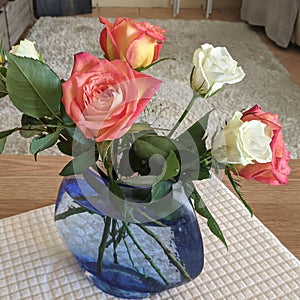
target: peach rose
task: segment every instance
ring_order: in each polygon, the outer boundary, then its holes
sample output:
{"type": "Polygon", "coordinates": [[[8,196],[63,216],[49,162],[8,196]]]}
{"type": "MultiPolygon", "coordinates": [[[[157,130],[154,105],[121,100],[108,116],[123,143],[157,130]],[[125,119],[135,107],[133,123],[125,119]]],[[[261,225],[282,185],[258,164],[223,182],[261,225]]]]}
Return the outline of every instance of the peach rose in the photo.
{"type": "Polygon", "coordinates": [[[120,137],[125,134],[150,100],[159,88],[161,81],[154,78],[131,69],[127,63],[119,60],[109,61],[105,59],[100,60],[90,54],[84,52],[74,55],[74,64],[71,76],[66,82],[62,84],[63,94],[62,101],[65,107],[66,112],[87,138],[94,139],[98,142],[106,140],[112,140],[120,137]]]}
{"type": "Polygon", "coordinates": [[[118,17],[113,23],[100,16],[100,22],[105,25],[105,26],[100,35],[100,44],[105,54],[105,57],[109,60],[119,59],[127,61],[132,68],[136,69],[146,67],[158,59],[162,45],[162,44],[166,39],[164,35],[166,31],[157,26],[144,22],[137,22],[130,18],[118,17]]]}
{"type": "Polygon", "coordinates": [[[271,137],[272,139],[270,145],[272,152],[272,161],[265,163],[257,163],[246,165],[247,166],[238,165],[237,168],[239,175],[247,179],[253,179],[265,183],[272,185],[276,185],[285,184],[289,181],[287,176],[290,174],[290,168],[288,165],[290,158],[290,153],[286,149],[281,130],[282,130],[282,126],[278,119],[278,115],[269,112],[265,112],[257,105],[248,110],[244,112],[242,118],[242,122],[254,120],[258,120],[267,125],[271,132],[271,137]]]}

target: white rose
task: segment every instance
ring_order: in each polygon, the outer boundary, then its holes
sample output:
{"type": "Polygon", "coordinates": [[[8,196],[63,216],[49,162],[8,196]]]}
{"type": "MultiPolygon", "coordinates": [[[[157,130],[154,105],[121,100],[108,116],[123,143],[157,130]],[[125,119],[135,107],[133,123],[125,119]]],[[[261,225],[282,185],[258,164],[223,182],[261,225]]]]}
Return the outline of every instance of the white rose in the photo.
{"type": "Polygon", "coordinates": [[[32,42],[26,39],[21,41],[20,40],[20,44],[12,47],[12,50],[9,52],[11,53],[18,56],[32,58],[38,60],[39,60],[39,55],[34,46],[35,42],[32,42]]]}
{"type": "Polygon", "coordinates": [[[272,151],[270,145],[272,140],[268,133],[268,129],[267,125],[258,120],[251,120],[243,123],[239,129],[239,135],[237,141],[237,145],[241,155],[241,162],[244,166],[255,161],[259,163],[264,163],[272,161],[272,151]]]}
{"type": "Polygon", "coordinates": [[[244,78],[245,74],[242,69],[243,68],[237,66],[237,62],[233,60],[231,56],[225,47],[214,47],[211,45],[206,43],[199,48],[194,52],[193,60],[194,68],[191,78],[191,86],[193,90],[198,92],[202,96],[209,97],[220,89],[221,89],[224,84],[233,84],[239,82],[244,78]]]}
{"type": "Polygon", "coordinates": [[[214,148],[213,155],[220,161],[235,164],[240,164],[244,165],[253,164],[255,160],[259,163],[264,163],[272,161],[272,153],[270,145],[271,141],[270,133],[268,129],[267,125],[257,120],[248,121],[244,122],[241,120],[242,114],[241,112],[236,112],[234,116],[223,129],[221,134],[216,138],[216,142],[214,144],[214,148]],[[222,140],[224,141],[226,147],[222,147],[222,140]],[[224,157],[224,151],[226,156],[226,160],[224,157]]]}

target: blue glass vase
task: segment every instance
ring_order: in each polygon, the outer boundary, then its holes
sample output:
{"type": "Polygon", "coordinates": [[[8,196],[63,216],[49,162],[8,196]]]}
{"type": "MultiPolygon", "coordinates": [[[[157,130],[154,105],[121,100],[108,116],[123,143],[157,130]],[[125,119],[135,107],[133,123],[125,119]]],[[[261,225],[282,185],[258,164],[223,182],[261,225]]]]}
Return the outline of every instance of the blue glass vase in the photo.
{"type": "Polygon", "coordinates": [[[130,217],[126,219],[118,206],[113,204],[109,195],[109,181],[98,174],[90,172],[84,176],[71,176],[63,178],[58,194],[55,210],[55,224],[63,240],[82,268],[87,276],[99,288],[107,293],[121,298],[140,299],[183,284],[197,277],[202,272],[204,255],[201,235],[194,211],[179,182],[174,185],[168,199],[164,199],[164,205],[152,206],[151,201],[145,200],[151,193],[151,187],[143,187],[139,188],[125,185],[120,186],[126,198],[124,203],[139,204],[138,208],[130,209],[126,206],[130,217]],[[166,200],[170,203],[166,206],[166,200]]]}

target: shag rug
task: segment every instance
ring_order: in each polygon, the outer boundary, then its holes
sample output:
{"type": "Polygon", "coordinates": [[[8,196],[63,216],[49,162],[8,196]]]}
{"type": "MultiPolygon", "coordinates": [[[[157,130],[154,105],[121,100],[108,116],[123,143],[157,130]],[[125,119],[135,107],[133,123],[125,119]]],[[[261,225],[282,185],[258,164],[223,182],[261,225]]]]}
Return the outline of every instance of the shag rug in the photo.
{"type": "MultiPolygon", "coordinates": [[[[167,35],[167,40],[162,48],[161,57],[175,58],[177,60],[167,60],[156,65],[147,72],[152,75],[161,78],[164,82],[156,98],[145,113],[150,122],[154,121],[167,126],[175,122],[177,116],[181,113],[191,96],[189,85],[189,78],[192,67],[192,59],[194,50],[204,43],[209,43],[215,46],[225,46],[246,72],[246,76],[242,82],[232,85],[227,85],[215,96],[206,100],[199,101],[186,122],[191,122],[209,110],[214,109],[212,125],[216,121],[223,125],[225,120],[232,117],[235,111],[252,107],[255,104],[259,104],[263,110],[278,114],[284,127],[283,132],[288,149],[291,153],[292,158],[300,158],[300,88],[292,81],[288,72],[278,61],[249,26],[243,23],[203,20],[148,20],[168,30],[167,35]]],[[[61,78],[68,79],[73,65],[73,53],[85,51],[102,58],[103,53],[99,45],[99,34],[103,27],[97,18],[71,17],[41,17],[35,24],[30,31],[27,38],[35,41],[38,48],[42,51],[44,59],[61,78]]],[[[0,99],[0,131],[19,126],[20,115],[7,98],[0,99]]],[[[16,133],[8,139],[4,154],[27,154],[29,141],[25,141],[16,133]]],[[[45,154],[59,154],[57,150],[49,150],[45,154]]]]}

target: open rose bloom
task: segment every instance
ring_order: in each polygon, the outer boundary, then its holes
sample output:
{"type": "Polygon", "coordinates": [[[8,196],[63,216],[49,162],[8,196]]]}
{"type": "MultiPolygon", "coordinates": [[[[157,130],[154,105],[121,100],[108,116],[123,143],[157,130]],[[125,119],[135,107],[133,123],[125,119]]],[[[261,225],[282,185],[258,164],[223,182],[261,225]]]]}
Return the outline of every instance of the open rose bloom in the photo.
{"type": "Polygon", "coordinates": [[[278,185],[287,183],[290,170],[288,163],[290,159],[290,154],[286,149],[281,130],[282,126],[278,119],[278,115],[262,111],[258,105],[242,113],[237,111],[234,116],[223,129],[221,133],[215,139],[213,152],[217,160],[222,161],[226,163],[235,165],[238,175],[247,179],[252,179],[272,185],[278,185]]]}
{"type": "Polygon", "coordinates": [[[100,22],[104,24],[105,26],[100,35],[100,44],[105,54],[105,57],[109,60],[120,59],[128,62],[133,69],[143,68],[148,66],[154,61],[158,60],[162,45],[162,44],[166,39],[164,35],[166,31],[157,26],[144,22],[137,22],[133,19],[121,17],[117,18],[114,23],[113,23],[102,17],[100,17],[100,22]]]}
{"type": "Polygon", "coordinates": [[[265,112],[257,105],[248,110],[243,113],[242,120],[244,122],[252,121],[253,120],[257,120],[267,125],[267,126],[271,131],[271,139],[270,146],[272,153],[272,161],[261,164],[257,163],[251,164],[244,166],[238,165],[237,168],[239,175],[243,177],[249,179],[253,179],[265,183],[272,185],[276,185],[285,184],[288,182],[288,176],[290,173],[290,168],[288,164],[290,157],[290,152],[286,150],[284,139],[283,141],[282,126],[278,119],[278,115],[269,112],[265,112]]]}
{"type": "Polygon", "coordinates": [[[106,140],[111,140],[119,138],[127,132],[133,123],[159,88],[161,81],[149,76],[133,70],[129,66],[126,62],[118,60],[110,62],[105,59],[101,60],[87,53],[80,53],[75,55],[75,61],[71,76],[62,86],[63,90],[63,97],[62,101],[69,116],[85,135],[90,139],[94,139],[98,142],[106,140]]]}

